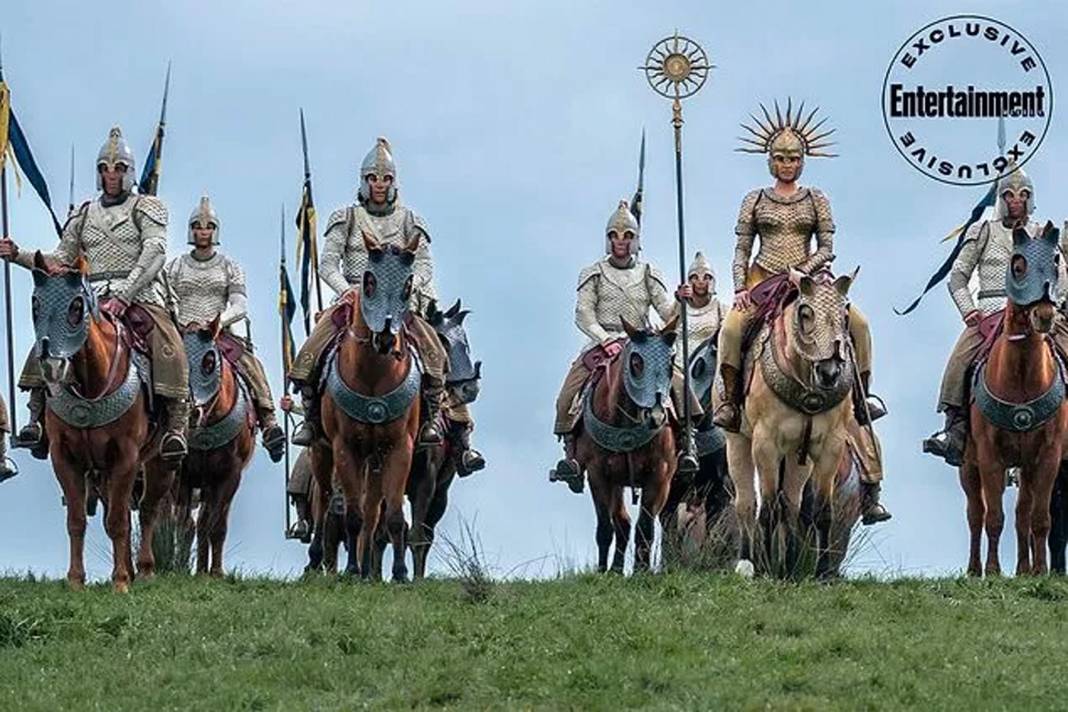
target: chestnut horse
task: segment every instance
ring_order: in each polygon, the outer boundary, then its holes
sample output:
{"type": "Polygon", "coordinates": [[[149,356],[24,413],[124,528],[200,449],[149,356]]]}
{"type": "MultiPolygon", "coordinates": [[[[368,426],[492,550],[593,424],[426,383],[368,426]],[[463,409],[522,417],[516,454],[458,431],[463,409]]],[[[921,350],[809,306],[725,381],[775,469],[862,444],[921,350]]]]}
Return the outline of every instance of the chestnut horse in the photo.
{"type": "MultiPolygon", "coordinates": [[[[360,289],[345,293],[343,305],[324,318],[345,319],[336,349],[328,355],[321,409],[323,431],[329,444],[333,467],[325,466],[313,447],[313,464],[323,498],[331,492],[331,469],[336,476],[345,498],[349,554],[346,573],[369,577],[373,569],[373,538],[381,516],[393,546],[393,580],[406,581],[406,527],[403,505],[420,418],[420,375],[407,334],[413,265],[419,240],[417,236],[402,248],[385,246],[366,233],[362,235],[369,258],[360,289]]],[[[322,523],[317,521],[315,535],[320,555],[322,550],[322,523]]]]}
{"type": "MultiPolygon", "coordinates": [[[[207,326],[185,325],[182,335],[187,357],[192,408],[195,420],[189,432],[189,452],[179,473],[179,512],[187,511],[193,488],[200,488],[200,504],[196,522],[196,573],[217,576],[223,575],[223,554],[231,504],[253,453],[255,420],[250,399],[231,361],[219,347],[220,327],[217,318],[207,326]]],[[[180,521],[187,522],[189,517],[181,517],[180,521]]]]}
{"type": "Polygon", "coordinates": [[[847,294],[854,278],[844,275],[834,279],[827,272],[812,277],[793,271],[789,276],[793,291],[768,321],[747,358],[747,371],[752,374],[740,433],[727,433],[727,452],[730,474],[735,486],[737,513],[742,536],[737,570],[751,574],[759,521],[766,557],[762,560],[778,568],[775,547],[781,523],[785,525],[785,571],[797,572],[803,538],[800,517],[806,484],[813,480],[814,514],[817,532],[817,575],[832,576],[834,568],[831,553],[837,475],[847,446],[847,424],[852,415],[852,393],[855,375],[847,322],[847,294]],[[759,481],[760,506],[758,519],[755,479],[759,481]]]}
{"type": "Polygon", "coordinates": [[[154,572],[152,541],[159,502],[168,494],[175,473],[163,465],[158,452],[160,429],[150,421],[147,378],[143,377],[130,345],[132,336],[127,326],[102,308],[85,274],[87,265],[81,258],[73,269],[50,268],[38,252],[33,272],[34,288],[32,302],[36,352],[47,389],[46,429],[49,434],[49,455],[65,499],[71,558],[66,580],[73,589],[81,589],[85,584],[84,547],[89,492],[94,490],[105,504],[105,527],[113,548],[112,580],[115,592],[127,592],[134,575],[131,545],[130,518],[131,501],[138,472],[144,471],[144,491],[139,508],[141,535],[137,570],[148,577],[154,572]]]}
{"type": "Polygon", "coordinates": [[[970,433],[959,477],[967,498],[967,517],[970,533],[969,576],[1001,574],[998,545],[1004,522],[1002,501],[1007,467],[1020,467],[1019,491],[1016,510],[1017,574],[1046,574],[1051,499],[1068,431],[1068,417],[1063,368],[1050,337],[1056,315],[1059,272],[1059,231],[1049,222],[1040,236],[1033,239],[1021,228],[1013,233],[1013,251],[1006,277],[1008,300],[1000,331],[987,358],[975,374],[970,412],[970,433]],[[985,526],[988,545],[985,567],[980,561],[981,535],[985,526]]]}
{"type": "Polygon", "coordinates": [[[598,571],[608,571],[608,557],[614,534],[615,546],[611,567],[611,572],[622,573],[631,531],[631,522],[624,499],[624,488],[641,489],[641,509],[637,525],[634,564],[635,572],[649,571],[656,519],[665,505],[676,466],[676,445],[673,430],[669,422],[676,320],[672,319],[659,333],[636,329],[624,321],[623,325],[628,337],[623,349],[616,358],[600,366],[583,396],[585,404],[580,430],[576,438],[576,459],[588,476],[597,519],[598,571]]]}

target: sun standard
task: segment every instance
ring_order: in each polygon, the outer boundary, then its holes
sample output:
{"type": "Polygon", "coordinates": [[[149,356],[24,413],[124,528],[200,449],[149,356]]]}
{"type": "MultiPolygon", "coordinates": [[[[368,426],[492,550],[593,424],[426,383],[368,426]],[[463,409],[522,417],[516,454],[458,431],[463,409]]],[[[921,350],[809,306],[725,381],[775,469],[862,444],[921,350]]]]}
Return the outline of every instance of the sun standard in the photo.
{"type": "Polygon", "coordinates": [[[944,90],[930,91],[919,85],[913,91],[905,91],[903,84],[892,84],[890,90],[890,113],[893,118],[934,118],[955,117],[974,118],[1007,116],[1042,117],[1046,116],[1046,92],[1043,86],[1036,86],[1034,91],[978,91],[970,84],[966,90],[959,90],[949,84],[944,90]]]}

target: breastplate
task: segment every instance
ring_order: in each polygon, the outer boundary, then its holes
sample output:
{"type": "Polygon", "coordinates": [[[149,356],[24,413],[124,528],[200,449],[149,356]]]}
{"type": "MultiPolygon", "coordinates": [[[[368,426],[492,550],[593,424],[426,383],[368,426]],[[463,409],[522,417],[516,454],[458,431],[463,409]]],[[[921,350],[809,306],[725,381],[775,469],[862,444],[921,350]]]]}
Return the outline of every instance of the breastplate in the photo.
{"type": "Polygon", "coordinates": [[[754,262],[772,274],[784,272],[803,263],[811,254],[811,241],[817,225],[817,217],[810,191],[804,188],[797,195],[787,198],[776,196],[772,191],[765,189],[754,209],[754,222],[759,238],[759,250],[754,262]]]}
{"type": "Polygon", "coordinates": [[[209,260],[200,261],[187,254],[181,256],[176,269],[172,274],[172,287],[178,299],[177,307],[179,323],[184,325],[189,323],[208,324],[225,309],[228,297],[229,278],[225,259],[221,253],[216,252],[209,260]]]}
{"type": "MultiPolygon", "coordinates": [[[[80,244],[89,265],[89,279],[98,294],[111,293],[116,294],[124,292],[128,284],[130,272],[137,263],[142,251],[142,240],[140,231],[134,221],[132,211],[135,199],[131,198],[118,205],[105,207],[98,201],[90,202],[80,236],[80,244]]],[[[136,295],[131,295],[132,301],[162,304],[162,298],[156,291],[153,284],[149,284],[136,295]]]]}
{"type": "Polygon", "coordinates": [[[645,264],[639,262],[629,269],[617,269],[607,262],[602,262],[598,278],[598,300],[595,313],[598,321],[603,328],[612,333],[623,333],[622,319],[626,319],[627,323],[638,328],[649,328],[648,314],[651,303],[651,297],[645,277],[647,269],[645,264]]]}
{"type": "Polygon", "coordinates": [[[345,253],[343,259],[343,270],[346,280],[351,284],[359,284],[366,270],[367,254],[363,241],[362,232],[366,232],[384,246],[389,245],[403,247],[407,241],[406,227],[408,212],[405,206],[399,206],[389,215],[372,215],[361,207],[355,208],[352,232],[347,239],[345,253]]]}

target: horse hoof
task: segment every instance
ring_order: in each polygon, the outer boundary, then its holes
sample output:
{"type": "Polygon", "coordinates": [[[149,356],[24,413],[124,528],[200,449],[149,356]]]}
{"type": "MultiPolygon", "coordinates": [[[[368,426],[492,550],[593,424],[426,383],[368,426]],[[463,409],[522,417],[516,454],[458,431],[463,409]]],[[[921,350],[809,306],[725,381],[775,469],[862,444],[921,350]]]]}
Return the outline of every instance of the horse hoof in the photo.
{"type": "Polygon", "coordinates": [[[127,594],[129,591],[129,583],[125,581],[115,581],[113,587],[115,593],[120,594],[127,594]]]}
{"type": "Polygon", "coordinates": [[[752,562],[746,559],[742,559],[737,562],[734,568],[735,573],[745,578],[753,578],[755,574],[755,568],[752,562]]]}
{"type": "Polygon", "coordinates": [[[84,578],[68,578],[68,584],[69,588],[73,591],[83,591],[85,588],[85,582],[84,578]]]}

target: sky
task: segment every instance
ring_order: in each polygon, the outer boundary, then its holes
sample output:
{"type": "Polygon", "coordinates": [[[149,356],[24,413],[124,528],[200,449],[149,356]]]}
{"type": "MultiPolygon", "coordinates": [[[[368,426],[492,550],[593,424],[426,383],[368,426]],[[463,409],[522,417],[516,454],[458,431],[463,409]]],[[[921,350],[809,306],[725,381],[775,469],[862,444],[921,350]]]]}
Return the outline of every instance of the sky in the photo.
{"type": "MultiPolygon", "coordinates": [[[[870,531],[852,569],[884,575],[935,575],[961,571],[968,553],[963,498],[954,470],[920,452],[920,441],[942,423],[934,408],[941,371],[962,324],[943,286],[906,319],[891,310],[909,303],[949,250],[938,240],[961,221],[984,190],[937,183],[905,164],[883,127],[879,95],[888,62],[908,35],[934,19],[966,11],[1001,19],[1025,34],[1045,58],[1055,88],[1066,69],[1068,16],[1057,2],[913,2],[853,3],[563,2],[205,2],[83,3],[53,0],[7,0],[1,26],[5,73],[17,112],[61,212],[65,212],[70,145],[76,152],[76,202],[93,196],[95,155],[112,124],[121,124],[141,164],[152,138],[167,61],[174,61],[160,196],[171,209],[170,251],[185,250],[185,221],[202,193],[210,194],[221,219],[222,248],[247,269],[254,338],[277,395],[281,385],[276,297],[280,205],[293,215],[302,180],[298,109],[305,109],[316,203],[322,216],[354,199],[359,162],[380,134],[393,144],[402,198],[427,220],[442,301],[463,298],[474,356],[484,362],[475,441],[490,463],[485,471],[455,484],[441,535],[458,539],[464,521],[472,525],[491,568],[500,575],[542,576],[596,562],[592,502],[546,480],[560,450],[551,432],[554,398],[582,339],[573,322],[576,276],[603,253],[603,226],[618,202],[634,191],[641,129],[649,134],[642,255],[672,276],[677,267],[670,103],[653,93],[637,69],[654,43],[677,30],[703,44],[716,67],[706,86],[684,106],[685,187],[688,252],[703,250],[720,276],[721,296],[729,299],[736,212],[745,192],[771,182],[763,157],[735,152],[740,123],[759,103],[790,96],[820,105],[836,130],[838,159],[809,159],[801,182],[827,192],[835,214],[837,271],[862,268],[850,296],[869,318],[875,342],[874,390],[886,399],[891,414],[877,423],[885,452],[885,500],[895,519],[870,531]]],[[[21,475],[0,486],[0,570],[63,576],[69,551],[58,485],[48,466],[17,452],[21,475]]],[[[244,478],[232,511],[226,565],[246,573],[297,574],[305,561],[304,546],[282,539],[284,472],[260,448],[244,478]]],[[[1067,141],[1057,111],[1044,145],[1029,166],[1041,219],[1064,220],[1068,187],[1052,178],[1067,141]]],[[[27,186],[11,203],[11,235],[22,247],[51,249],[55,241],[47,214],[27,186]]],[[[32,342],[29,274],[14,273],[16,365],[32,342]]],[[[110,572],[110,547],[99,519],[91,522],[86,564],[92,577],[110,572]]],[[[1011,561],[1010,536],[1004,536],[1002,553],[1011,561]]],[[[25,423],[24,396],[16,414],[25,423]]]]}

